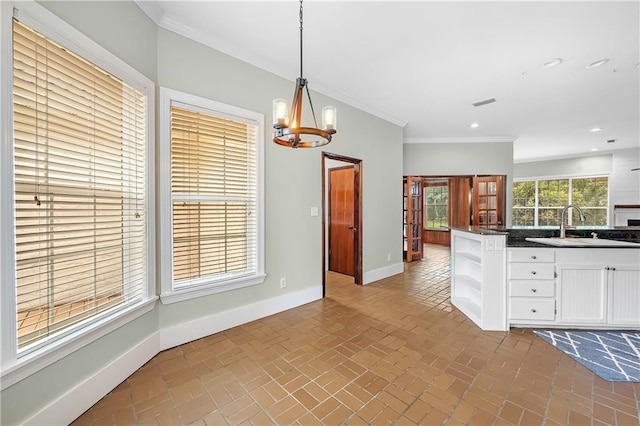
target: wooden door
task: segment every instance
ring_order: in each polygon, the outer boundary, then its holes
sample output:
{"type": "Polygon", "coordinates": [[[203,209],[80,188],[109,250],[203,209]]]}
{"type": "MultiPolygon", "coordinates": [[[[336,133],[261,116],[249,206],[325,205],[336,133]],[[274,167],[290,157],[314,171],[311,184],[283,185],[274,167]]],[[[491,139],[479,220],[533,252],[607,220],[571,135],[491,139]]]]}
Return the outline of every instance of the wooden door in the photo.
{"type": "Polygon", "coordinates": [[[487,227],[496,227],[504,225],[505,209],[504,197],[505,189],[505,181],[504,176],[487,176],[481,177],[475,176],[473,179],[473,225],[487,227]]]}
{"type": "Polygon", "coordinates": [[[423,179],[420,177],[404,177],[404,187],[404,256],[406,261],[410,262],[414,260],[422,259],[423,255],[423,179]]]}
{"type": "Polygon", "coordinates": [[[354,166],[329,169],[329,185],[330,189],[329,200],[329,270],[347,275],[354,276],[354,247],[356,231],[355,224],[355,202],[354,193],[355,173],[354,166]]]}
{"type": "Polygon", "coordinates": [[[472,181],[471,177],[461,176],[463,177],[454,177],[450,178],[449,189],[449,222],[451,227],[458,227],[467,228],[471,223],[471,189],[472,181]]]}

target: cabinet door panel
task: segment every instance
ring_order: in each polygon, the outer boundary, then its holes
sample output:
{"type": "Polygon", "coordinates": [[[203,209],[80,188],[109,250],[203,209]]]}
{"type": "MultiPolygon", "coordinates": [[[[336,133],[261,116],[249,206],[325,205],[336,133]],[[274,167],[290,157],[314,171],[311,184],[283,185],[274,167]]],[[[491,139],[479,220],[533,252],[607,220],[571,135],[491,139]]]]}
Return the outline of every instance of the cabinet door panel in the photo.
{"type": "Polygon", "coordinates": [[[609,284],[609,304],[608,319],[609,323],[617,325],[627,325],[640,326],[640,270],[628,269],[618,267],[608,272],[609,284]]]}
{"type": "Polygon", "coordinates": [[[557,296],[559,308],[558,321],[569,323],[592,324],[599,324],[606,322],[606,277],[604,268],[599,268],[583,266],[564,266],[558,265],[558,292],[557,296]]]}

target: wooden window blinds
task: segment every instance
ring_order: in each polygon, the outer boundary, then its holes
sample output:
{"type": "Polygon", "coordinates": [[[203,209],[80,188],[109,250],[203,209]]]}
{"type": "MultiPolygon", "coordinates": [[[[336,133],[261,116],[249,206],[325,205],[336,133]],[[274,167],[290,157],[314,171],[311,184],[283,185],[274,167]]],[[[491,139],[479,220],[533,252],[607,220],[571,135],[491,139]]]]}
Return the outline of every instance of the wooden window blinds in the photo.
{"type": "Polygon", "coordinates": [[[114,311],[138,302],[146,296],[145,134],[146,96],[115,77],[20,23],[13,21],[15,217],[18,349],[61,335],[80,322],[87,323],[105,311],[114,311]]]}
{"type": "Polygon", "coordinates": [[[257,126],[216,112],[172,103],[170,124],[171,156],[171,191],[173,222],[173,288],[205,284],[255,274],[257,269],[257,151],[257,126]]]}

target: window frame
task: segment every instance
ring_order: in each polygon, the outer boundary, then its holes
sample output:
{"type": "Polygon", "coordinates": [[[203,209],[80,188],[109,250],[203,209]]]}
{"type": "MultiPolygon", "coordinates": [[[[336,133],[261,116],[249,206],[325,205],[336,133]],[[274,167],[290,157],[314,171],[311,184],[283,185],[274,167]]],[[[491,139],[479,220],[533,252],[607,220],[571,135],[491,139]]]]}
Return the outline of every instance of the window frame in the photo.
{"type": "MultiPolygon", "coordinates": [[[[611,180],[609,174],[589,174],[585,175],[566,175],[520,178],[514,178],[512,183],[527,182],[534,182],[535,186],[535,204],[531,207],[516,207],[512,204],[512,211],[516,209],[533,209],[534,213],[534,226],[539,226],[539,211],[541,207],[539,205],[539,182],[553,180],[568,180],[568,205],[573,203],[573,180],[597,178],[607,178],[607,208],[588,207],[578,206],[584,210],[606,210],[606,225],[583,225],[593,227],[609,227],[611,216],[611,180]]],[[[573,227],[572,214],[567,214],[567,225],[573,227]]],[[[544,227],[552,227],[554,228],[560,225],[540,225],[544,227]]],[[[555,207],[542,206],[542,208],[550,209],[555,207]]],[[[513,225],[517,227],[522,226],[531,226],[529,225],[513,225]]]]}
{"type": "Polygon", "coordinates": [[[16,285],[2,285],[0,289],[1,351],[1,389],[5,389],[103,336],[154,309],[157,298],[155,290],[155,155],[154,148],[155,86],[154,82],[42,6],[34,2],[1,2],[0,7],[1,32],[0,37],[1,62],[0,71],[0,97],[3,101],[0,105],[1,142],[0,169],[0,239],[1,283],[15,283],[16,275],[14,203],[13,130],[13,67],[12,20],[15,16],[19,21],[137,89],[146,96],[145,207],[147,219],[145,228],[146,238],[146,280],[141,301],[129,307],[112,312],[108,311],[97,315],[82,325],[52,341],[30,351],[18,351],[16,323],[16,285]]]}
{"type": "Polygon", "coordinates": [[[256,112],[161,86],[159,106],[159,171],[159,208],[160,280],[161,286],[160,299],[164,305],[263,283],[266,277],[264,258],[264,115],[256,112]],[[216,279],[199,278],[194,280],[192,285],[174,286],[173,273],[173,216],[171,186],[171,108],[173,102],[184,108],[191,108],[195,111],[217,114],[217,116],[225,118],[235,118],[242,121],[256,123],[256,205],[257,209],[256,226],[256,274],[226,279],[216,279]]]}

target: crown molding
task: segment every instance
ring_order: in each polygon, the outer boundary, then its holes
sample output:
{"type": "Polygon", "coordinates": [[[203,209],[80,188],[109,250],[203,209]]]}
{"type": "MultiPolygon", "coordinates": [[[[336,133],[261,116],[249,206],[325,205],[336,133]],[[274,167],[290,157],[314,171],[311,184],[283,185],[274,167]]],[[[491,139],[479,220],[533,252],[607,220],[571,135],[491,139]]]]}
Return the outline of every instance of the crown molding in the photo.
{"type": "MultiPolygon", "coordinates": [[[[291,81],[295,81],[280,68],[276,68],[265,58],[255,56],[250,59],[243,58],[241,49],[232,42],[212,37],[190,26],[183,23],[176,17],[166,13],[158,3],[139,0],[134,1],[159,27],[175,33],[207,46],[244,62],[291,81]]],[[[404,129],[408,122],[350,97],[345,94],[314,83],[312,90],[372,115],[404,129]]]]}
{"type": "Polygon", "coordinates": [[[445,137],[423,138],[403,138],[403,144],[425,144],[448,143],[512,143],[518,138],[515,136],[488,136],[486,137],[445,137]]]}

